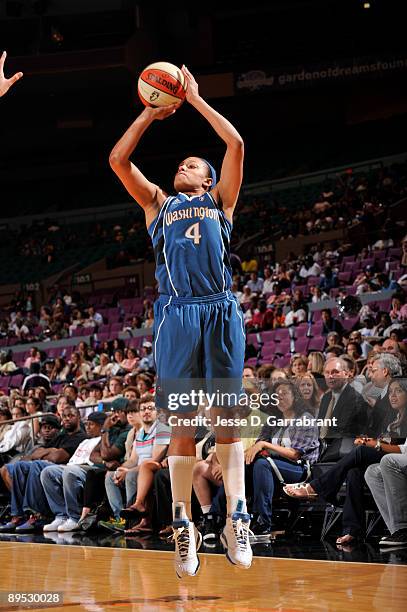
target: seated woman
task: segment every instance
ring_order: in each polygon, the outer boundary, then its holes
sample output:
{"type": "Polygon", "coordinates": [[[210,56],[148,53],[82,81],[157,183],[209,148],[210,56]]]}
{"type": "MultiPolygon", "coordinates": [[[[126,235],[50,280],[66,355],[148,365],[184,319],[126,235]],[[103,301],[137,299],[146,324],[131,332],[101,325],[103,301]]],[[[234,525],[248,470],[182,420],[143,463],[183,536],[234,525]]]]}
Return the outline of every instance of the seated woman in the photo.
{"type": "Polygon", "coordinates": [[[307,373],[299,376],[295,379],[296,385],[308,411],[315,416],[317,416],[319,410],[321,393],[314,376],[311,372],[307,372],[307,373]]]}
{"type": "Polygon", "coordinates": [[[253,464],[253,512],[257,518],[251,529],[256,537],[269,538],[272,526],[272,502],[275,488],[280,480],[280,475],[287,482],[293,483],[306,480],[307,474],[307,463],[312,464],[317,462],[319,451],[318,429],[316,425],[296,425],[289,420],[304,417],[312,420],[312,415],[308,412],[295,384],[288,380],[281,380],[274,385],[273,393],[277,394],[279,414],[275,418],[276,425],[266,423],[263,427],[257,442],[246,451],[245,456],[247,465],[253,464]],[[286,421],[281,426],[278,422],[282,420],[286,421]]]}
{"type": "Polygon", "coordinates": [[[283,490],[291,497],[309,498],[319,495],[328,501],[336,502],[336,497],[346,479],[346,494],[342,515],[343,535],[337,539],[337,544],[345,545],[362,538],[364,526],[364,475],[366,470],[370,465],[378,463],[385,454],[392,453],[400,453],[400,446],[404,441],[407,435],[407,381],[401,377],[392,379],[388,391],[390,404],[397,414],[396,419],[389,425],[386,433],[382,438],[376,439],[364,437],[356,438],[355,443],[356,447],[339,461],[320,477],[307,484],[286,485],[283,490]]]}
{"type": "Polygon", "coordinates": [[[29,420],[17,420],[27,416],[25,410],[21,407],[14,406],[11,410],[11,416],[14,422],[11,428],[6,431],[0,444],[0,464],[2,465],[8,462],[19,453],[26,453],[32,445],[31,434],[31,426],[29,420]]]}

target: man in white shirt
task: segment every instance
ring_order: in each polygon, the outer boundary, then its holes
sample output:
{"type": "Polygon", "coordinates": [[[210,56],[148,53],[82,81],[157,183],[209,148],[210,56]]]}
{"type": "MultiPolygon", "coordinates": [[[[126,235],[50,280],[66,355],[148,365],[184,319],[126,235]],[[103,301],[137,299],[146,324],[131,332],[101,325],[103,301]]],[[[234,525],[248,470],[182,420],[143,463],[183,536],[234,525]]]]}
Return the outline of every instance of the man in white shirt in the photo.
{"type": "Polygon", "coordinates": [[[253,293],[257,293],[259,295],[263,292],[263,288],[264,280],[261,278],[259,278],[257,272],[251,272],[250,276],[250,280],[247,283],[247,285],[253,293]]]}
{"type": "Polygon", "coordinates": [[[266,294],[271,293],[273,292],[273,288],[275,281],[273,278],[271,268],[267,266],[264,270],[264,276],[263,289],[262,291],[263,295],[266,294]]]}
{"type": "Polygon", "coordinates": [[[104,412],[94,412],[89,415],[85,425],[89,438],[82,441],[66,465],[54,465],[46,467],[41,473],[41,482],[50,508],[55,517],[52,522],[44,526],[44,532],[50,532],[54,531],[63,532],[75,531],[79,529],[78,521],[81,515],[82,505],[82,493],[88,469],[95,465],[94,460],[98,461],[100,454],[97,449],[101,439],[101,430],[107,416],[104,412]]]}
{"type": "Polygon", "coordinates": [[[379,543],[380,546],[407,546],[407,440],[401,445],[399,445],[400,453],[392,453],[384,455],[379,464],[375,464],[368,467],[365,473],[365,480],[371,491],[377,506],[390,532],[390,535],[382,538],[379,543]]]}

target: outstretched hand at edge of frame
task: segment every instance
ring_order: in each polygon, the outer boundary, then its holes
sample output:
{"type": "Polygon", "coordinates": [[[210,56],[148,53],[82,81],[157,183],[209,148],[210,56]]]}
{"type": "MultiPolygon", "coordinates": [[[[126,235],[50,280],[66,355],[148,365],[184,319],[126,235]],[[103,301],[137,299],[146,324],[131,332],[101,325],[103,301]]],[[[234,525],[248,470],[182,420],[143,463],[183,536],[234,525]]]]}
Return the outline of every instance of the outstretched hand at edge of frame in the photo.
{"type": "Polygon", "coordinates": [[[23,74],[22,72],[18,72],[14,74],[10,79],[6,79],[4,75],[4,65],[7,55],[6,51],[3,52],[0,58],[0,97],[6,94],[12,85],[22,78],[23,74]]]}

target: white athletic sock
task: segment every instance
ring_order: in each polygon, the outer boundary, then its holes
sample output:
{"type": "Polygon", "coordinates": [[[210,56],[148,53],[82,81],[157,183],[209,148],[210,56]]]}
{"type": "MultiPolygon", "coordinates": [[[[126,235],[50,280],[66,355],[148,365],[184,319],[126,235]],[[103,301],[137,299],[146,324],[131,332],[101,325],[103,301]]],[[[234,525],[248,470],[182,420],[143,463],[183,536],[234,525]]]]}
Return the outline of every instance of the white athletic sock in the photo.
{"type": "Polygon", "coordinates": [[[245,483],[245,468],[243,444],[239,441],[231,444],[224,444],[216,443],[216,454],[222,469],[222,476],[227,499],[227,511],[228,515],[237,510],[241,512],[246,512],[245,483]]]}
{"type": "Polygon", "coordinates": [[[211,505],[203,505],[202,507],[201,505],[201,510],[204,515],[209,513],[211,508],[211,505]]]}
{"type": "Polygon", "coordinates": [[[173,517],[175,520],[175,510],[177,507],[180,511],[180,515],[176,518],[187,518],[192,519],[191,510],[192,476],[193,470],[196,460],[196,456],[169,456],[168,460],[171,482],[171,486],[173,502],[172,506],[173,510],[173,517]]]}

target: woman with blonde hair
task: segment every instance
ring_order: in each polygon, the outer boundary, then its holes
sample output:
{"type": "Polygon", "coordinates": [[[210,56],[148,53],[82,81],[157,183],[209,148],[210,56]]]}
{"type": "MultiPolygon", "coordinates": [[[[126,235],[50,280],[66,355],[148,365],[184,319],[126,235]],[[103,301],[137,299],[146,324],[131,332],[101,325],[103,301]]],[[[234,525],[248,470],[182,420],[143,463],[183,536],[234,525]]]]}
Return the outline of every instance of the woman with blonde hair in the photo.
{"type": "Polygon", "coordinates": [[[309,373],[315,374],[315,373],[319,374],[323,374],[325,360],[323,354],[317,351],[309,352],[308,359],[308,364],[307,369],[309,373]]]}
{"type": "Polygon", "coordinates": [[[295,381],[300,394],[306,405],[309,412],[315,416],[319,415],[318,414],[320,403],[320,398],[322,393],[313,374],[311,372],[307,372],[307,373],[297,377],[295,381]]]}

